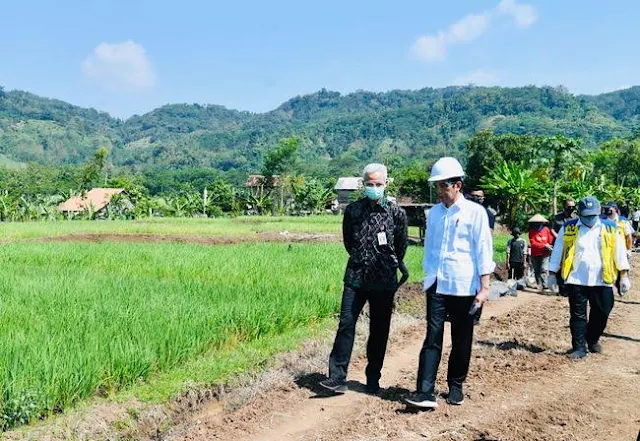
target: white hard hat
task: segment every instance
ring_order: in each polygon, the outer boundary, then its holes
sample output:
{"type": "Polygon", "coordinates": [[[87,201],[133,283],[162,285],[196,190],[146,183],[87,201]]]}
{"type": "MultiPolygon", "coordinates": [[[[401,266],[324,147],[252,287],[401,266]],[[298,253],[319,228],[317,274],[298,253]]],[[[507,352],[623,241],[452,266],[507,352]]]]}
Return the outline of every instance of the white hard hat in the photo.
{"type": "Polygon", "coordinates": [[[428,179],[430,182],[437,181],[441,181],[457,177],[463,177],[465,174],[463,169],[461,165],[458,160],[452,157],[444,157],[440,159],[433,165],[430,178],[428,179]]]}

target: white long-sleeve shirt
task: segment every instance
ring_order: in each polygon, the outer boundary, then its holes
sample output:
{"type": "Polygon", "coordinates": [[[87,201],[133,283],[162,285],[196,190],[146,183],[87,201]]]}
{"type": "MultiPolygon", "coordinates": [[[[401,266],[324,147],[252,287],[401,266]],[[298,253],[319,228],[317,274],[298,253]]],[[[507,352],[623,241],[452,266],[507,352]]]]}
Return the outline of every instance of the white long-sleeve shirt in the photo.
{"type": "MultiPolygon", "coordinates": [[[[565,281],[566,284],[585,286],[613,286],[603,281],[602,273],[601,240],[601,231],[604,227],[599,218],[592,228],[587,227],[578,219],[579,232],[575,247],[575,252],[572,270],[565,281]]],[[[564,246],[564,234],[565,230],[564,225],[558,234],[551,257],[549,267],[550,272],[559,272],[562,264],[562,257],[564,246]]],[[[629,270],[629,264],[626,252],[626,245],[621,235],[616,234],[615,263],[618,271],[629,270]]]]}
{"type": "Polygon", "coordinates": [[[437,292],[444,295],[461,296],[475,296],[481,287],[480,275],[492,274],[495,268],[495,264],[493,260],[493,243],[487,215],[484,207],[461,196],[451,207],[447,208],[441,203],[435,206],[429,211],[425,241],[423,267],[425,276],[424,281],[424,291],[428,290],[437,280],[437,292]]]}

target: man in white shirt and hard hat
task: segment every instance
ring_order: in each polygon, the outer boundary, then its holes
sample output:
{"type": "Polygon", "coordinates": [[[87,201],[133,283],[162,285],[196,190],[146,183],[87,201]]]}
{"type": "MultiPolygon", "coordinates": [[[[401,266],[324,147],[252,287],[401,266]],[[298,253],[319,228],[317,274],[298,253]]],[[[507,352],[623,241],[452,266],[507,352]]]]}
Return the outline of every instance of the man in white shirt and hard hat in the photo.
{"type": "Polygon", "coordinates": [[[624,294],[629,291],[631,284],[628,276],[629,264],[623,237],[618,233],[616,223],[608,219],[600,219],[600,202],[594,197],[586,197],[579,202],[578,207],[579,218],[568,221],[559,231],[551,258],[549,284],[553,287],[557,287],[556,273],[561,272],[570,306],[570,327],[572,338],[572,348],[569,357],[575,360],[586,358],[588,350],[593,353],[602,353],[602,347],[599,341],[606,327],[607,321],[614,304],[613,285],[620,272],[620,293],[624,294]],[[587,321],[587,302],[590,307],[587,321]]]}
{"type": "Polygon", "coordinates": [[[424,288],[426,292],[427,314],[427,334],[420,354],[416,393],[404,399],[408,405],[420,408],[436,408],[435,383],[442,352],[445,316],[450,315],[452,347],[448,367],[447,379],[449,388],[448,404],[461,405],[464,399],[463,386],[468,372],[471,356],[475,312],[488,299],[490,276],[494,270],[492,237],[486,210],[480,205],[464,198],[461,192],[465,173],[456,158],[445,157],[434,163],[429,181],[435,182],[440,203],[431,209],[428,217],[424,250],[424,288]]]}

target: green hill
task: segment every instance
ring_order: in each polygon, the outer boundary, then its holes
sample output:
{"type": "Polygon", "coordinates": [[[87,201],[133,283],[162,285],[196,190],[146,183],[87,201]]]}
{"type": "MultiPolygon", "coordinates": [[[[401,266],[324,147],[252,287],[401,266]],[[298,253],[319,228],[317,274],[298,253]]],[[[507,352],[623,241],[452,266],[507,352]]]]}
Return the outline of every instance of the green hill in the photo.
{"type": "Polygon", "coordinates": [[[127,166],[137,170],[209,167],[224,171],[235,170],[252,171],[259,167],[264,152],[269,149],[282,137],[296,135],[302,139],[301,156],[312,170],[344,169],[368,160],[395,158],[401,160],[432,157],[446,152],[455,154],[463,148],[465,140],[481,129],[489,128],[498,133],[549,135],[560,133],[583,139],[587,146],[618,136],[628,135],[640,125],[640,87],[593,96],[574,96],[562,88],[528,86],[519,88],[475,87],[467,86],[380,93],[358,92],[346,95],[325,90],[309,95],[292,98],[273,111],[260,114],[241,112],[214,105],[182,104],[167,105],[140,116],[134,116],[124,121],[110,117],[107,113],[85,108],[19,91],[0,92],[0,156],[14,167],[27,162],[46,164],[76,164],[86,161],[99,147],[107,147],[111,153],[110,160],[117,166],[127,166]]]}

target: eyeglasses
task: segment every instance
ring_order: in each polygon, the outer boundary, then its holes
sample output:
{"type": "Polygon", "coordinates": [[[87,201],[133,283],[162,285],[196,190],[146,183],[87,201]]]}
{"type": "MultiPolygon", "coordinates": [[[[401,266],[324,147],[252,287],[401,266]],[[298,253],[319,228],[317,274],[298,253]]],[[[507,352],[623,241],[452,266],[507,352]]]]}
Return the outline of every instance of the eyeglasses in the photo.
{"type": "Polygon", "coordinates": [[[448,189],[455,185],[457,181],[440,181],[436,182],[436,187],[439,188],[444,189],[448,189]]]}

